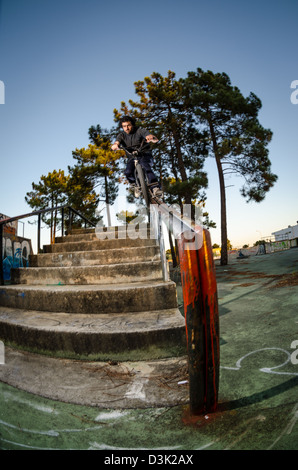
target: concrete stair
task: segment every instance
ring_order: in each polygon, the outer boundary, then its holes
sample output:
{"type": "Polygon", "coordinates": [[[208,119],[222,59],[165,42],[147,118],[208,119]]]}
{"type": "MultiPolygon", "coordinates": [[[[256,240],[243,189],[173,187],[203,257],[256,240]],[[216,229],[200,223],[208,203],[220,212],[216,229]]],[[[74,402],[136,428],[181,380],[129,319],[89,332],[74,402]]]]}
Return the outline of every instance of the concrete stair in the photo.
{"type": "Polygon", "coordinates": [[[97,234],[94,229],[82,230],[73,230],[68,236],[56,238],[56,244],[44,246],[43,253],[31,256],[29,268],[13,269],[11,273],[12,284],[0,287],[0,340],[23,349],[65,357],[86,358],[100,360],[139,360],[171,357],[185,354],[185,326],[184,319],[177,307],[176,285],[173,281],[163,281],[159,248],[148,227],[133,233],[124,226],[110,228],[97,234]]]}

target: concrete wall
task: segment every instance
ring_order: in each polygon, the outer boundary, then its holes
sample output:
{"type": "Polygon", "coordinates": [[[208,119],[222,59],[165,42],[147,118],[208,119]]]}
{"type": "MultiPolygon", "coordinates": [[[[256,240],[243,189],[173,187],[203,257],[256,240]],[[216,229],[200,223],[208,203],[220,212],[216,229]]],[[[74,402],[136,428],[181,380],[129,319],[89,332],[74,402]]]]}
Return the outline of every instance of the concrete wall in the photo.
{"type": "MultiPolygon", "coordinates": [[[[273,253],[279,251],[286,250],[298,246],[298,238],[293,240],[288,240],[276,241],[265,243],[265,250],[266,254],[273,253]]],[[[252,247],[244,248],[241,249],[242,254],[246,256],[248,255],[251,256],[265,254],[262,250],[262,246],[257,245],[252,247]]],[[[229,259],[236,259],[239,255],[240,249],[234,249],[228,251],[229,259]]],[[[217,249],[213,249],[213,255],[214,259],[220,259],[220,248],[215,248],[217,249]]]]}

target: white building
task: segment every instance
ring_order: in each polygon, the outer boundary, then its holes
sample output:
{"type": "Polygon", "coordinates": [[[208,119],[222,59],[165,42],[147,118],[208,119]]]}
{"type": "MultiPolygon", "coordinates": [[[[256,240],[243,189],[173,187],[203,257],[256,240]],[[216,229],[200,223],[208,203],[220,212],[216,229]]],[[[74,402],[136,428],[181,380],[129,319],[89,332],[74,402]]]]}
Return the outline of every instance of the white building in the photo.
{"type": "Polygon", "coordinates": [[[275,237],[275,241],[283,241],[287,240],[289,241],[291,246],[298,246],[298,224],[293,226],[289,225],[287,228],[271,233],[275,237]]]}

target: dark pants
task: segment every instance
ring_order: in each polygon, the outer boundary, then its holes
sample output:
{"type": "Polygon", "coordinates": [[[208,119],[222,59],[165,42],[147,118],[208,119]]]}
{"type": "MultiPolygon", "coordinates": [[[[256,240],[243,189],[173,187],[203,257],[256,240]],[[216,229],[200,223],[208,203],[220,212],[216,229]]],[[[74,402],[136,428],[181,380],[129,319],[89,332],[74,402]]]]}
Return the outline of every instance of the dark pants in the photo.
{"type": "MultiPolygon", "coordinates": [[[[158,181],[156,176],[152,169],[153,159],[152,157],[148,156],[142,156],[139,160],[140,163],[142,167],[145,171],[147,175],[149,184],[156,183],[156,186],[158,186],[158,181]]],[[[137,182],[135,180],[134,174],[135,168],[134,159],[132,158],[128,160],[126,168],[124,173],[130,184],[137,182]]]]}

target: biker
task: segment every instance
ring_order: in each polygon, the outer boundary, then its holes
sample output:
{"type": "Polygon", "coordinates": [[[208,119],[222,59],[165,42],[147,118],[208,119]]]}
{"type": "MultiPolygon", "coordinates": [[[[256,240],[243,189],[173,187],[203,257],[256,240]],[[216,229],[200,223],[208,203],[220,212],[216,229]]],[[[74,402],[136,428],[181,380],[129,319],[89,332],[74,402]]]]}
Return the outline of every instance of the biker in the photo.
{"type": "MultiPolygon", "coordinates": [[[[123,116],[120,121],[120,127],[122,129],[117,136],[115,142],[111,147],[114,151],[119,150],[120,145],[125,149],[128,157],[132,157],[127,152],[132,152],[138,145],[139,147],[141,143],[145,138],[146,142],[142,148],[141,157],[139,161],[142,167],[145,171],[147,175],[149,184],[152,184],[151,189],[154,196],[162,196],[163,193],[156,176],[152,169],[153,162],[153,158],[149,142],[158,142],[158,139],[154,135],[150,134],[148,130],[141,127],[137,127],[134,119],[129,116],[123,116]]],[[[136,183],[134,175],[135,166],[133,158],[128,158],[127,165],[124,173],[133,190],[135,189],[136,183]]]]}

